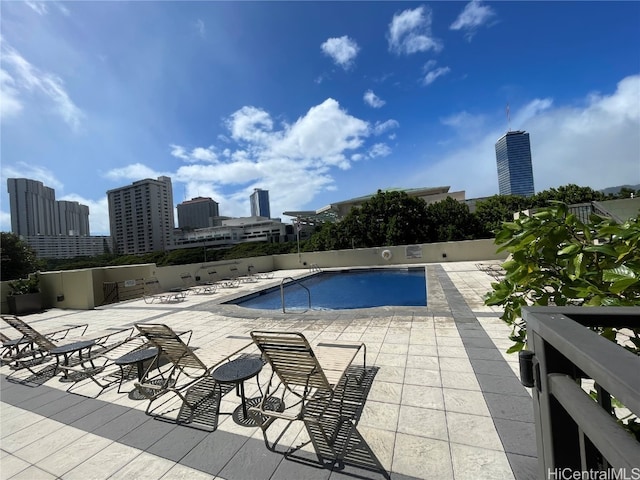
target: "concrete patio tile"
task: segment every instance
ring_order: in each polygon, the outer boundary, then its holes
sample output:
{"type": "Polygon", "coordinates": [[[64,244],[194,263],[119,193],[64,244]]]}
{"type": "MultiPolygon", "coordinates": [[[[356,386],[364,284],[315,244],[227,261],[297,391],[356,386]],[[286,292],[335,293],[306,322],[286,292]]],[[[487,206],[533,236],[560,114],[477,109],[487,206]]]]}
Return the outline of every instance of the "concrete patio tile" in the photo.
{"type": "Polygon", "coordinates": [[[280,463],[283,461],[283,456],[279,453],[268,450],[262,441],[250,439],[229,459],[217,476],[230,480],[236,480],[253,479],[258,480],[262,479],[266,480],[270,479],[280,463]]]}
{"type": "Polygon", "coordinates": [[[358,425],[362,425],[395,432],[398,427],[398,418],[400,409],[400,405],[371,401],[367,401],[364,406],[358,425]]]}
{"type": "MultiPolygon", "coordinates": [[[[214,475],[219,475],[220,472],[249,439],[242,436],[219,431],[214,435],[205,435],[203,439],[194,446],[190,446],[189,450],[180,461],[181,464],[214,475]]],[[[265,448],[263,443],[259,446],[265,448]]],[[[256,439],[254,442],[259,443],[256,439]]]]}
{"type": "Polygon", "coordinates": [[[26,461],[35,464],[44,459],[73,443],[79,440],[82,436],[87,435],[85,431],[77,429],[73,427],[65,426],[49,434],[36,439],[36,441],[16,451],[15,455],[26,461]]]}
{"type": "Polygon", "coordinates": [[[369,393],[368,400],[394,404],[399,404],[402,396],[402,384],[387,382],[374,381],[374,382],[369,393]]]}
{"type": "Polygon", "coordinates": [[[189,453],[201,442],[208,436],[208,432],[184,426],[177,426],[150,446],[146,451],[155,455],[177,462],[179,461],[189,453]]]}
{"type": "Polygon", "coordinates": [[[438,357],[432,356],[412,355],[408,355],[406,362],[406,366],[410,368],[416,368],[429,369],[433,370],[437,369],[438,361],[438,357]]]}
{"type": "Polygon", "coordinates": [[[534,457],[537,455],[537,449],[535,431],[535,424],[531,423],[497,418],[492,418],[500,437],[505,452],[534,457]]]}
{"type": "Polygon", "coordinates": [[[406,385],[418,385],[436,387],[442,387],[441,374],[437,369],[432,370],[428,369],[412,368],[408,368],[405,370],[404,383],[406,385]]]}
{"type": "Polygon", "coordinates": [[[465,390],[447,388],[443,388],[444,403],[446,411],[466,413],[477,415],[490,416],[483,394],[480,392],[465,390]]]}
{"type": "Polygon", "coordinates": [[[65,480],[86,480],[87,475],[96,480],[109,478],[113,474],[126,465],[142,453],[138,450],[114,442],[97,452],[87,460],[68,472],[64,476],[65,480]]]}
{"type": "Polygon", "coordinates": [[[451,454],[453,462],[453,467],[456,480],[475,480],[479,479],[488,480],[513,480],[514,476],[505,452],[451,443],[451,454]]]}
{"type": "Polygon", "coordinates": [[[73,469],[95,454],[105,449],[114,442],[113,441],[91,434],[87,434],[79,439],[79,441],[74,443],[68,448],[63,449],[59,451],[54,455],[46,458],[38,463],[39,467],[57,476],[62,477],[69,471],[73,469]]]}
{"type": "Polygon", "coordinates": [[[174,467],[175,463],[171,461],[143,452],[107,478],[110,480],[155,480],[161,478],[169,472],[174,467]]]}
{"type": "Polygon", "coordinates": [[[475,375],[483,392],[495,393],[499,394],[508,395],[523,396],[531,398],[530,391],[523,386],[518,378],[514,376],[503,376],[480,374],[475,375]]]}
{"type": "Polygon", "coordinates": [[[293,479],[316,480],[328,480],[332,474],[331,469],[324,467],[318,463],[318,459],[316,455],[305,451],[299,451],[283,459],[272,476],[270,480],[289,480],[293,479]]]}
{"type": "Polygon", "coordinates": [[[395,344],[409,344],[409,340],[410,336],[409,332],[405,333],[389,333],[385,336],[384,343],[395,344]]]}
{"type": "Polygon", "coordinates": [[[434,357],[438,355],[438,351],[436,346],[434,345],[410,344],[408,350],[409,357],[415,355],[422,356],[434,356],[434,357]]]}
{"type": "Polygon", "coordinates": [[[397,354],[406,355],[409,350],[409,346],[410,345],[406,344],[383,343],[380,349],[380,353],[391,354],[397,354]]]}
{"type": "Polygon", "coordinates": [[[484,395],[488,404],[490,405],[491,415],[496,418],[534,423],[533,410],[533,403],[530,397],[520,396],[513,396],[509,397],[504,395],[491,393],[485,393],[484,395]]]}
{"type": "Polygon", "coordinates": [[[429,477],[440,480],[453,480],[453,470],[450,452],[448,443],[444,441],[423,437],[398,433],[396,439],[393,454],[393,461],[392,470],[398,473],[411,476],[418,478],[424,478],[428,471],[429,477]]]}
{"type": "Polygon", "coordinates": [[[437,349],[439,358],[451,357],[467,359],[468,358],[465,347],[459,346],[461,347],[453,346],[448,346],[438,345],[437,349]]]}
{"type": "Polygon", "coordinates": [[[419,408],[406,405],[400,406],[400,413],[397,427],[397,431],[401,433],[438,439],[448,441],[447,426],[447,421],[444,410],[439,410],[424,408],[419,408]]]}
{"type": "Polygon", "coordinates": [[[3,479],[8,479],[19,473],[24,470],[28,469],[31,465],[30,463],[25,461],[22,459],[10,454],[6,454],[2,459],[2,465],[0,469],[0,474],[3,479]]]}
{"type": "Polygon", "coordinates": [[[414,406],[415,407],[435,409],[444,410],[445,405],[443,399],[443,391],[441,388],[412,385],[405,385],[402,391],[402,405],[414,406]]]}
{"type": "Polygon", "coordinates": [[[498,450],[502,450],[503,446],[495,426],[492,418],[488,417],[450,411],[446,411],[446,415],[447,427],[450,441],[457,443],[489,449],[498,450]]]}
{"type": "Polygon", "coordinates": [[[388,382],[399,383],[403,383],[405,376],[406,369],[402,367],[381,366],[376,373],[375,381],[388,382]]]}
{"type": "Polygon", "coordinates": [[[358,430],[364,440],[384,469],[390,472],[392,465],[396,433],[379,429],[363,426],[357,426],[358,430]]]}
{"type": "Polygon", "coordinates": [[[2,447],[6,452],[14,453],[23,448],[37,441],[43,436],[45,436],[62,428],[62,424],[43,418],[42,420],[31,425],[12,434],[3,435],[2,440],[2,447]]]}
{"type": "Polygon", "coordinates": [[[404,354],[379,353],[376,358],[375,364],[380,366],[401,367],[405,367],[407,360],[407,356],[404,354]]]}
{"type": "Polygon", "coordinates": [[[179,464],[173,464],[175,465],[160,478],[163,480],[213,480],[216,476],[179,464]]]}
{"type": "Polygon", "coordinates": [[[411,335],[409,345],[424,345],[437,346],[437,341],[435,335],[433,331],[428,331],[424,332],[413,333],[413,331],[411,335]]]}
{"type": "Polygon", "coordinates": [[[461,338],[452,336],[439,336],[437,340],[437,345],[442,347],[447,346],[458,347],[462,347],[465,345],[464,344],[461,338]]]}
{"type": "Polygon", "coordinates": [[[10,479],[14,480],[35,480],[33,479],[41,480],[56,480],[57,477],[35,466],[31,466],[26,469],[21,471],[10,479]]]}
{"type": "Polygon", "coordinates": [[[480,391],[481,389],[475,374],[464,372],[456,372],[448,370],[441,370],[442,386],[446,388],[454,388],[458,389],[480,391]]]}
{"type": "Polygon", "coordinates": [[[439,362],[440,370],[443,371],[464,372],[473,374],[474,370],[469,360],[465,358],[454,358],[450,357],[444,358],[440,357],[439,362]]]}

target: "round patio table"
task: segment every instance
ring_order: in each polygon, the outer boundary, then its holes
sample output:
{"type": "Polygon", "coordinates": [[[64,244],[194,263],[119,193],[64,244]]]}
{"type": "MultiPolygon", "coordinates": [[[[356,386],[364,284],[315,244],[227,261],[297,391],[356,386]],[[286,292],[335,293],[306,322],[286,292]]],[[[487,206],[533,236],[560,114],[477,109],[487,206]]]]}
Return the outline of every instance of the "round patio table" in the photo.
{"type": "MultiPolygon", "coordinates": [[[[82,360],[82,353],[86,348],[89,355],[91,349],[95,344],[95,340],[87,340],[85,341],[79,341],[56,347],[50,350],[50,354],[55,355],[56,357],[56,365],[54,371],[54,375],[56,374],[60,363],[60,356],[61,354],[64,358],[62,365],[66,367],[69,365],[69,359],[74,353],[78,353],[79,359],[82,360]]],[[[67,369],[63,369],[63,377],[60,381],[64,381],[68,379],[67,369]]]]}
{"type": "Polygon", "coordinates": [[[253,358],[240,358],[229,362],[219,367],[212,372],[212,377],[216,382],[220,391],[220,400],[222,396],[222,384],[234,384],[236,387],[236,394],[241,397],[242,407],[243,419],[247,419],[247,410],[244,386],[244,381],[254,377],[258,376],[263,367],[263,363],[261,359],[253,358]]]}
{"type": "Polygon", "coordinates": [[[124,377],[124,367],[135,363],[137,368],[137,377],[139,382],[142,383],[144,375],[144,362],[157,357],[158,353],[158,348],[148,348],[146,349],[138,350],[125,354],[113,362],[121,368],[121,381],[118,389],[118,393],[122,393],[120,391],[124,377]]]}

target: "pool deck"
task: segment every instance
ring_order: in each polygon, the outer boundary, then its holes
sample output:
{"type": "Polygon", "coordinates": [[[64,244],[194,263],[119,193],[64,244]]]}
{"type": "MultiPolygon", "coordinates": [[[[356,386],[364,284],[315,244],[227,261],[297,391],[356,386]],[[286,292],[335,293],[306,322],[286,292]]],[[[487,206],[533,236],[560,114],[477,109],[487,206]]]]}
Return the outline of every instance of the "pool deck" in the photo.
{"type": "MultiPolygon", "coordinates": [[[[282,278],[308,275],[308,270],[275,271],[274,278],[220,290],[212,295],[188,295],[185,302],[169,304],[147,304],[141,299],[102,307],[89,311],[52,309],[23,318],[36,328],[45,331],[64,324],[90,323],[89,331],[126,326],[141,322],[165,323],[176,330],[193,329],[191,343],[199,350],[215,349],[221,338],[261,330],[301,331],[311,342],[343,340],[364,342],[367,346],[366,387],[357,419],[358,452],[347,456],[343,464],[321,466],[309,443],[287,456],[282,452],[307,442],[310,437],[299,421],[283,433],[276,452],[268,450],[258,427],[242,425],[234,415],[217,415],[213,432],[152,418],[144,413],[148,401],[135,399],[132,382],[125,383],[121,395],[113,387],[101,393],[90,381],[79,382],[75,394],[65,391],[70,384],[45,374],[26,384],[6,380],[11,371],[7,365],[0,368],[0,479],[223,479],[227,480],[370,479],[537,479],[535,432],[530,391],[519,383],[517,356],[504,353],[510,345],[508,327],[500,320],[497,308],[484,306],[482,299],[494,278],[476,268],[476,262],[427,264],[428,307],[381,307],[369,309],[288,313],[249,309],[221,303],[269,286],[279,285],[282,278]]],[[[241,403],[233,391],[223,396],[219,411],[230,412],[241,403]]],[[[246,381],[247,398],[259,396],[255,379],[246,381]]],[[[180,409],[174,397],[161,407],[169,414],[180,409]]],[[[269,429],[270,439],[283,430],[278,420],[269,429]]],[[[15,339],[16,333],[8,325],[1,325],[0,331],[15,339]]],[[[266,367],[258,378],[263,388],[269,377],[266,367]]],[[[258,350],[251,345],[245,352],[254,355],[258,350]]]]}

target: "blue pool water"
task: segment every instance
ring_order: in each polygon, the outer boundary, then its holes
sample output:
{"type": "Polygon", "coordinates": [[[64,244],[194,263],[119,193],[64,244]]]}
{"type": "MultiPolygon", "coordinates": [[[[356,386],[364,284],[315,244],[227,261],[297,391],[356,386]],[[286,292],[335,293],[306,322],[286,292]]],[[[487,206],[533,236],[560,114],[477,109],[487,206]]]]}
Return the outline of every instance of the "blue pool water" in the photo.
{"type": "MultiPolygon", "coordinates": [[[[375,270],[332,272],[325,272],[299,281],[311,291],[311,308],[317,310],[348,309],[384,306],[426,306],[426,283],[424,269],[402,270],[375,270]]],[[[282,309],[280,287],[267,290],[247,298],[237,300],[233,303],[249,308],[278,310],[282,309]]],[[[290,283],[285,288],[285,306],[287,310],[303,310],[308,308],[308,292],[298,284],[290,283]]]]}

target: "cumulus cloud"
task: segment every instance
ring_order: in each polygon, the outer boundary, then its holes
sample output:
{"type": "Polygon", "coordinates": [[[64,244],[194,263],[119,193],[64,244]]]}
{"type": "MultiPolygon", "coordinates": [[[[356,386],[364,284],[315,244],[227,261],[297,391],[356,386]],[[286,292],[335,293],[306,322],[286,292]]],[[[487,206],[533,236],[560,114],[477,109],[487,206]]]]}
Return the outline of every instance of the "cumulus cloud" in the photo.
{"type": "Polygon", "coordinates": [[[421,6],[412,10],[408,9],[394,15],[389,27],[387,37],[390,51],[397,54],[410,54],[432,50],[436,52],[440,51],[443,47],[441,41],[432,36],[431,28],[432,20],[432,11],[427,7],[421,6]]]}
{"type": "MultiPolygon", "coordinates": [[[[4,67],[12,72],[5,72],[2,77],[3,85],[3,99],[5,95],[4,86],[10,81],[9,98],[14,100],[13,106],[15,112],[17,93],[23,91],[34,93],[53,105],[55,112],[74,130],[79,130],[84,114],[74,103],[65,89],[63,80],[52,73],[43,71],[31,64],[2,38],[1,43],[1,51],[4,67]]],[[[23,101],[20,105],[24,105],[23,101]]]]}
{"type": "Polygon", "coordinates": [[[26,178],[42,182],[45,186],[53,188],[57,192],[63,189],[64,186],[62,182],[58,180],[53,172],[47,168],[40,166],[24,162],[16,162],[18,163],[7,165],[3,165],[1,172],[2,183],[6,186],[6,182],[8,178],[26,178]]]}
{"type": "Polygon", "coordinates": [[[399,128],[399,122],[393,119],[390,119],[383,122],[377,121],[373,127],[373,133],[377,136],[382,134],[392,129],[399,128]]]}
{"type": "Polygon", "coordinates": [[[495,13],[492,8],[486,5],[482,5],[481,1],[477,0],[471,0],[465,7],[454,22],[450,26],[450,30],[461,30],[465,32],[465,37],[470,41],[476,33],[479,27],[484,25],[494,17],[495,13]]]}
{"type": "Polygon", "coordinates": [[[187,147],[177,144],[169,145],[169,154],[185,162],[173,173],[161,173],[139,163],[110,171],[107,176],[113,179],[127,179],[156,178],[161,175],[169,175],[175,183],[182,183],[186,198],[209,196],[220,203],[221,215],[246,216],[250,215],[249,196],[255,187],[269,189],[271,206],[274,213],[302,207],[307,204],[321,191],[333,188],[332,168],[349,169],[352,162],[367,158],[372,159],[388,155],[392,150],[383,142],[368,146],[367,139],[373,134],[379,134],[397,127],[398,123],[394,119],[372,126],[367,122],[348,114],[336,100],[330,98],[311,108],[293,122],[275,122],[267,111],[253,106],[245,106],[234,112],[222,123],[229,131],[220,141],[223,146],[187,147]]]}
{"type": "Polygon", "coordinates": [[[335,63],[346,70],[350,68],[360,49],[356,42],[356,41],[345,35],[341,37],[337,38],[336,37],[327,39],[324,43],[321,44],[321,49],[324,54],[332,58],[335,63]]]}
{"type": "Polygon", "coordinates": [[[434,68],[436,64],[435,60],[430,60],[424,67],[423,69],[426,73],[423,79],[423,85],[427,86],[431,84],[438,78],[450,72],[450,67],[442,67],[434,68]]]}
{"type": "Polygon", "coordinates": [[[378,97],[372,90],[367,90],[364,95],[363,98],[364,102],[368,105],[374,108],[379,108],[383,106],[386,102],[378,97]]]}
{"type": "MultiPolygon", "coordinates": [[[[511,106],[512,115],[511,126],[512,130],[524,130],[530,133],[535,189],[539,191],[571,183],[587,186],[598,189],[625,184],[636,184],[640,182],[640,75],[625,77],[619,82],[615,91],[609,94],[596,93],[588,95],[580,105],[557,105],[549,98],[535,99],[517,109],[511,106]]],[[[439,153],[428,159],[434,161],[421,174],[414,177],[415,185],[421,185],[433,178],[438,178],[442,184],[451,184],[454,188],[466,189],[468,198],[498,194],[495,143],[506,131],[504,115],[501,111],[494,123],[485,122],[480,132],[459,128],[464,122],[450,121],[456,128],[453,138],[460,147],[447,153],[439,153]]],[[[463,114],[458,120],[471,118],[463,114]]]]}

